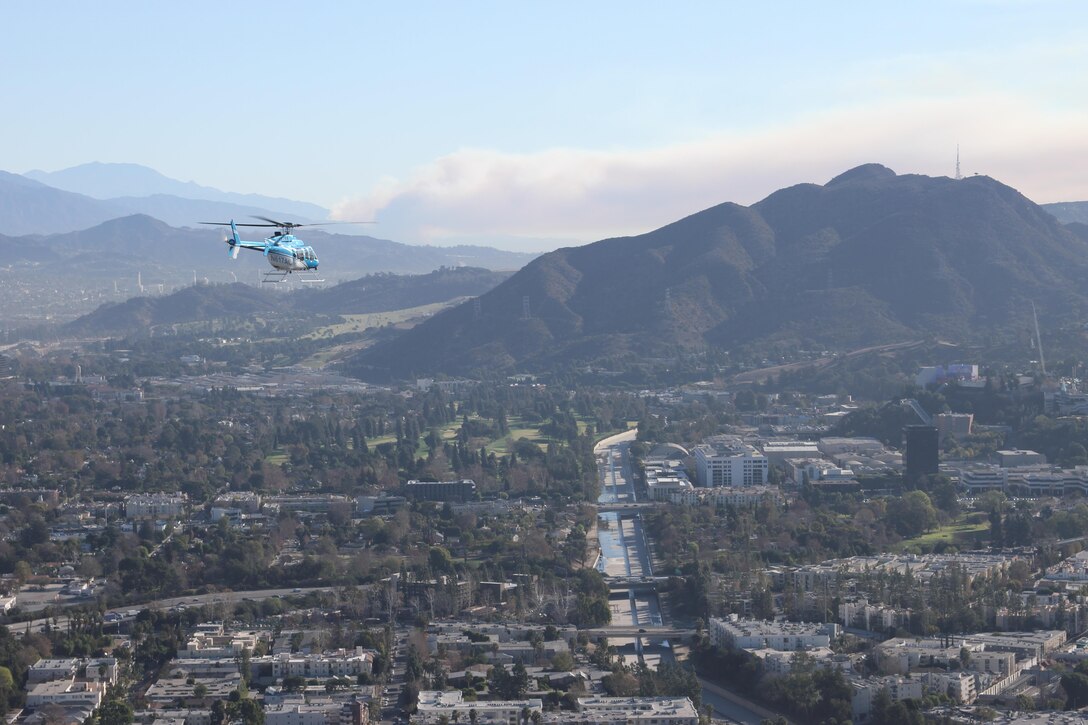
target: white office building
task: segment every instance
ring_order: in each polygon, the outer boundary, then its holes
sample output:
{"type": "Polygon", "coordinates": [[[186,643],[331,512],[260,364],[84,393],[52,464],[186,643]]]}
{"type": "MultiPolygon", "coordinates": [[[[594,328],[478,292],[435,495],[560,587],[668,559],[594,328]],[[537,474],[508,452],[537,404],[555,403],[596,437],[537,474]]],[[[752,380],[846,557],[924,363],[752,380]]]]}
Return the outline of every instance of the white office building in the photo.
{"type": "Polygon", "coordinates": [[[699,485],[706,487],[766,485],[768,478],[768,459],[755,448],[735,437],[719,436],[710,439],[694,448],[699,485]]]}

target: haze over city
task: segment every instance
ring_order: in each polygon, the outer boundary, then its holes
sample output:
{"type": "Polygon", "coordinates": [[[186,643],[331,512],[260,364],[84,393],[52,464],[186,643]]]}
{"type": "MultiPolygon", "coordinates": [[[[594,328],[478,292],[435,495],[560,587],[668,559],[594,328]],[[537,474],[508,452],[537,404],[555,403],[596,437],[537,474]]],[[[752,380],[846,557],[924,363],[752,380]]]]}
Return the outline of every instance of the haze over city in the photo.
{"type": "Polygon", "coordinates": [[[175,178],[227,190],[292,198],[322,204],[340,219],[375,219],[379,235],[412,243],[478,243],[536,251],[649,229],[724,200],[748,204],[785,185],[827,179],[851,166],[875,160],[903,173],[953,175],[958,144],[965,174],[983,173],[1005,181],[1039,203],[1088,198],[1088,181],[1080,171],[1088,160],[1085,33],[1088,11],[1080,2],[973,1],[890,6],[849,3],[687,3],[667,9],[652,4],[563,2],[532,6],[485,3],[386,5],[320,3],[303,11],[289,3],[101,4],[8,4],[0,14],[11,35],[0,52],[5,69],[0,84],[9,112],[0,120],[6,171],[55,170],[95,161],[140,163],[175,178]]]}

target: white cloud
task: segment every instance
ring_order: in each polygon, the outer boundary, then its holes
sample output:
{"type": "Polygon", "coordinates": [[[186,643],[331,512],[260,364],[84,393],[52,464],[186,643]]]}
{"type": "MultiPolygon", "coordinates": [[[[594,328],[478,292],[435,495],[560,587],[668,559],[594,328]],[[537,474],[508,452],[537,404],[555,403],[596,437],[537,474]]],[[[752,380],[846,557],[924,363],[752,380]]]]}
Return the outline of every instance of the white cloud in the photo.
{"type": "Polygon", "coordinates": [[[1082,108],[1044,109],[1019,96],[993,94],[969,97],[900,99],[874,106],[836,109],[749,132],[733,132],[661,148],[624,151],[599,151],[562,148],[522,154],[467,148],[437,159],[405,179],[388,179],[366,196],[338,204],[333,215],[338,218],[375,218],[383,235],[408,241],[442,244],[466,242],[541,249],[540,239],[586,242],[610,236],[644,232],[720,202],[752,203],[779,188],[803,182],[824,183],[830,178],[860,163],[879,162],[900,173],[953,174],[956,144],[960,144],[964,174],[984,173],[1015,187],[1037,202],[1088,199],[1088,138],[1088,114],[1082,108]]]}

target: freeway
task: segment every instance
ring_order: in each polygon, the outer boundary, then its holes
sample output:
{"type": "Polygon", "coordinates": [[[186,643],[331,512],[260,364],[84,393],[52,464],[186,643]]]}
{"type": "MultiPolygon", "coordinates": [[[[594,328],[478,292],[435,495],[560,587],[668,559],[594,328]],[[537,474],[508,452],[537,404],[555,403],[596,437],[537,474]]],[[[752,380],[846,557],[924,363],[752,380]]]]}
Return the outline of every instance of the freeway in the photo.
{"type": "MultiPolygon", "coordinates": [[[[336,590],[331,587],[311,587],[313,588],[272,589],[245,591],[228,591],[171,598],[113,608],[106,611],[103,616],[124,617],[134,611],[149,609],[163,610],[178,607],[198,607],[219,604],[235,604],[241,601],[258,601],[270,598],[277,598],[314,592],[332,592],[336,590]]],[[[36,631],[43,631],[46,625],[63,628],[67,626],[68,619],[59,613],[57,617],[35,619],[28,622],[17,622],[7,625],[9,630],[17,632],[36,631]]],[[[74,601],[65,608],[69,608],[92,603],[89,599],[84,601],[74,601]]]]}

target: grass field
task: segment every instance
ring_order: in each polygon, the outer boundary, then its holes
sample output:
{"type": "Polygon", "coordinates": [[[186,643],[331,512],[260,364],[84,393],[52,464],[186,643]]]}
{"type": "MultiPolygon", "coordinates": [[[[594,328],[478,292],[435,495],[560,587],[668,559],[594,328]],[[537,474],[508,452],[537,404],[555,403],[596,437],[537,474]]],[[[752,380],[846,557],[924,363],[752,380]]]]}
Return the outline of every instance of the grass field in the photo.
{"type": "Polygon", "coordinates": [[[980,521],[977,514],[959,517],[956,521],[915,538],[905,540],[900,543],[900,549],[914,549],[926,551],[934,548],[938,543],[943,542],[960,546],[973,544],[976,535],[989,530],[990,526],[989,522],[984,518],[980,521]]]}
{"type": "Polygon", "coordinates": [[[504,437],[493,440],[486,447],[488,451],[500,455],[508,455],[513,449],[515,442],[524,438],[544,449],[551,439],[541,433],[540,428],[544,423],[536,424],[528,424],[518,416],[512,416],[507,420],[509,433],[504,437]]]}
{"type": "Polygon", "coordinates": [[[369,328],[392,324],[398,324],[419,318],[429,317],[446,308],[458,303],[461,299],[454,300],[415,307],[376,313],[342,315],[342,322],[313,330],[306,337],[312,339],[324,337],[329,338],[344,334],[363,332],[369,328]]]}
{"type": "Polygon", "coordinates": [[[289,458],[287,454],[279,450],[277,450],[266,457],[265,461],[269,464],[275,466],[281,465],[288,462],[289,458]]]}

